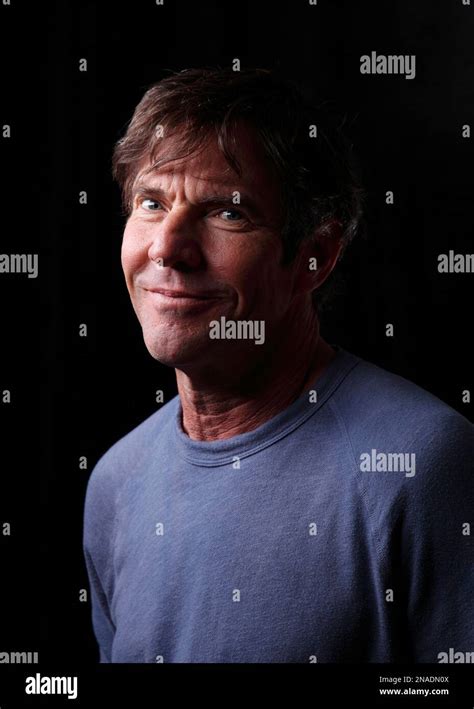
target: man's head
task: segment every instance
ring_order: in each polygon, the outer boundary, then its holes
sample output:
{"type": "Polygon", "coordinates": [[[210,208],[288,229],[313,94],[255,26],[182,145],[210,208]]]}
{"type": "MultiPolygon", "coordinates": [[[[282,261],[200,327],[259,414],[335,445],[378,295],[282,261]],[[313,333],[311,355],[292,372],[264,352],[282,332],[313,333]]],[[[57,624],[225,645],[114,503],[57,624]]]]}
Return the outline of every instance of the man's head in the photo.
{"type": "MultiPolygon", "coordinates": [[[[307,325],[314,316],[321,288],[357,229],[361,214],[360,190],[344,155],[330,138],[318,112],[308,104],[293,85],[264,70],[234,71],[205,69],[179,72],[150,87],[138,105],[124,137],[116,145],[113,161],[114,175],[121,187],[127,220],[122,247],[122,262],[129,292],[150,353],[163,363],[178,367],[200,359],[211,365],[214,356],[228,352],[226,342],[210,349],[209,323],[215,319],[264,321],[268,338],[278,338],[295,318],[307,325]],[[209,297],[199,302],[169,296],[171,291],[209,297]]],[[[235,342],[232,353],[244,352],[249,343],[235,342]]]]}

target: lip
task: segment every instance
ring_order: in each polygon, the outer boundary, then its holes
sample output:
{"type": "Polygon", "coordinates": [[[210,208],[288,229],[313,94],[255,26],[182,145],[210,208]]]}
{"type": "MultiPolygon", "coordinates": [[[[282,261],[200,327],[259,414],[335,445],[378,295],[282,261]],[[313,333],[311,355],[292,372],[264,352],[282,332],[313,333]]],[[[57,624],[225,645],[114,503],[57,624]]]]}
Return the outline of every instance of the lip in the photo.
{"type": "Polygon", "coordinates": [[[143,289],[148,293],[148,297],[155,308],[159,311],[164,312],[198,314],[214,306],[222,300],[222,296],[207,294],[192,295],[186,291],[171,291],[163,289],[148,289],[143,289]]]}
{"type": "Polygon", "coordinates": [[[194,301],[215,300],[220,297],[217,294],[208,292],[200,293],[193,293],[186,291],[181,291],[156,288],[144,288],[149,292],[158,294],[170,299],[177,300],[190,300],[194,301]]]}

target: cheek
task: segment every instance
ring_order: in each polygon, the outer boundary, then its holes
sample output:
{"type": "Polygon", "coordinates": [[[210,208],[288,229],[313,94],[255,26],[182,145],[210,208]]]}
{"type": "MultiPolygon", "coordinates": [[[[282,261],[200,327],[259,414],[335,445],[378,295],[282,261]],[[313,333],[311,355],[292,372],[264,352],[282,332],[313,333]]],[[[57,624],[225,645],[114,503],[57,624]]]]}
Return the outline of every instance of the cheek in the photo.
{"type": "Polygon", "coordinates": [[[229,248],[221,249],[215,252],[215,256],[211,256],[213,262],[211,266],[214,273],[218,276],[220,280],[230,285],[239,295],[240,299],[247,301],[253,299],[253,295],[258,287],[258,276],[263,266],[255,256],[249,253],[243,246],[237,249],[229,248]]]}
{"type": "Polygon", "coordinates": [[[238,282],[258,309],[266,312],[266,316],[270,319],[279,317],[287,308],[291,300],[292,294],[293,279],[291,270],[283,270],[273,252],[266,251],[256,266],[250,265],[245,277],[238,282]]]}
{"type": "Polygon", "coordinates": [[[133,228],[127,226],[124,231],[121,248],[121,261],[123,270],[127,280],[134,272],[140,268],[146,258],[146,249],[143,248],[143,244],[140,244],[139,240],[134,237],[133,228]]]}
{"type": "Polygon", "coordinates": [[[221,250],[219,259],[214,262],[215,270],[219,272],[223,280],[230,284],[239,295],[240,305],[246,313],[249,310],[267,310],[275,306],[279,309],[278,302],[281,289],[281,272],[274,253],[267,243],[264,248],[249,248],[245,245],[224,254],[221,250]]]}

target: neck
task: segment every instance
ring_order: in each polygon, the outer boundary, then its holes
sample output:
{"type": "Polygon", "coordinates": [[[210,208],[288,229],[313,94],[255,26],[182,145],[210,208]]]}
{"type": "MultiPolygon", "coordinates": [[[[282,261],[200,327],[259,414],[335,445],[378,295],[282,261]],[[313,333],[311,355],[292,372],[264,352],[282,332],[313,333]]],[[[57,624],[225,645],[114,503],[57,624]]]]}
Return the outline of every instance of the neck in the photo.
{"type": "Polygon", "coordinates": [[[182,422],[183,430],[194,440],[210,441],[229,438],[255,429],[286,408],[311,387],[313,383],[335,356],[334,350],[319,336],[319,324],[316,313],[312,312],[305,322],[295,317],[290,319],[294,325],[280,329],[285,333],[266,345],[258,360],[245,363],[227,361],[225,366],[216,364],[203,371],[184,371],[176,369],[177,385],[183,411],[182,422]]]}

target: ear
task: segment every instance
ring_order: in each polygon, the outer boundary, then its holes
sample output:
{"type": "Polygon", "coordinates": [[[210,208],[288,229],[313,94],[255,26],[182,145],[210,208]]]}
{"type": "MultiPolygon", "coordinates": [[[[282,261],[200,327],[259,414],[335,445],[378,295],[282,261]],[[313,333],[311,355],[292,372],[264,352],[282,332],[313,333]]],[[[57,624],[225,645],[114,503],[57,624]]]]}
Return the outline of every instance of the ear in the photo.
{"type": "Polygon", "coordinates": [[[307,238],[300,246],[298,254],[298,270],[296,278],[296,292],[311,292],[320,287],[327,279],[335,267],[341,254],[343,246],[342,237],[343,232],[341,222],[335,218],[330,218],[317,228],[312,236],[307,238]]]}

